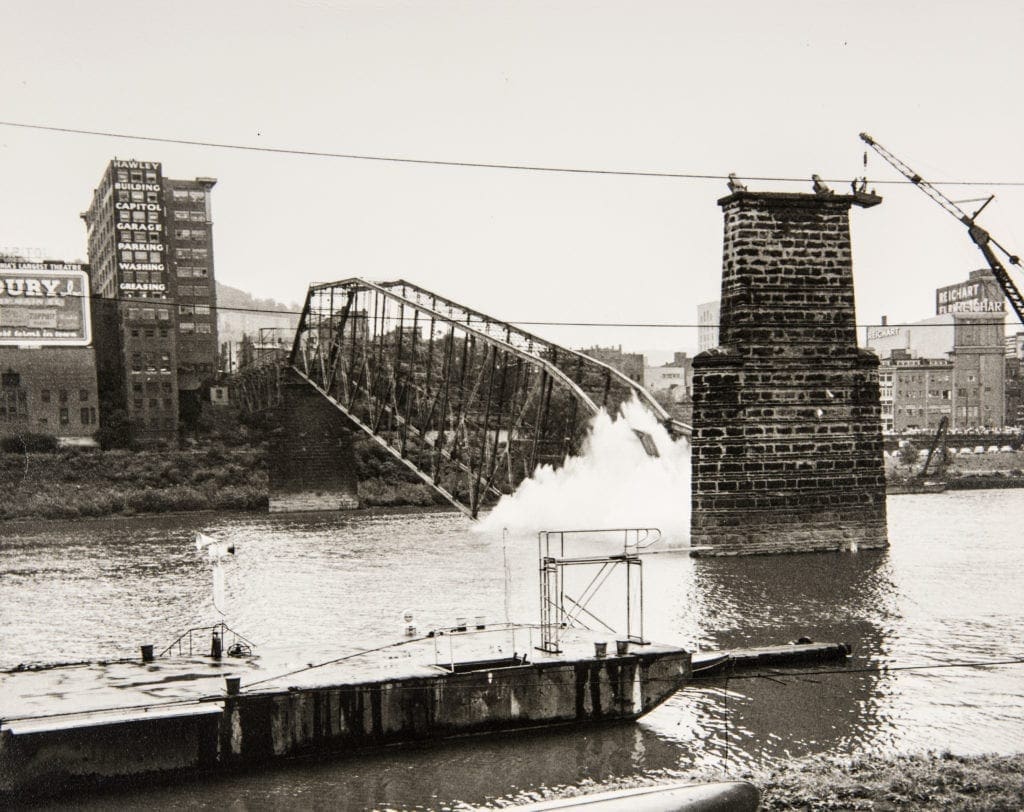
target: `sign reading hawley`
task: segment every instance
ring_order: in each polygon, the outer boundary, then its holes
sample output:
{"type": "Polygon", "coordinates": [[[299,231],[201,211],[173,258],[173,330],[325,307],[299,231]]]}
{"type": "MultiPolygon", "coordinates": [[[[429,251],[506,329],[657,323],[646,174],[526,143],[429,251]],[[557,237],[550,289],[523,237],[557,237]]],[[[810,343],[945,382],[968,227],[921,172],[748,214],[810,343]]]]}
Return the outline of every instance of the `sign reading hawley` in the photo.
{"type": "Polygon", "coordinates": [[[83,346],[91,343],[88,276],[82,265],[42,262],[0,262],[0,345],[42,344],[49,345],[83,346]]]}

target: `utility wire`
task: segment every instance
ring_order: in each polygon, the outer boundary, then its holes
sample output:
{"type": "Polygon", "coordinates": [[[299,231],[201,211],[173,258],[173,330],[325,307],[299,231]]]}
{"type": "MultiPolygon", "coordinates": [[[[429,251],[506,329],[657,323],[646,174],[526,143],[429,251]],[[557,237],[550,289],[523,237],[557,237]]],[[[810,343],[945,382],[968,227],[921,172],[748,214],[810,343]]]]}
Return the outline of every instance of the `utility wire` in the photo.
{"type": "MultiPolygon", "coordinates": [[[[590,327],[682,329],[719,326],[706,324],[683,322],[546,321],[505,319],[486,320],[477,318],[463,320],[453,317],[450,322],[457,326],[468,326],[494,324],[500,322],[516,326],[590,327]]],[[[122,302],[145,307],[172,306],[205,306],[214,311],[300,317],[303,311],[297,310],[280,310],[209,304],[205,302],[166,298],[162,299],[140,298],[119,296],[109,297],[72,293],[61,298],[87,298],[95,302],[122,302]]],[[[855,328],[890,327],[937,328],[950,329],[956,326],[952,323],[922,324],[918,323],[892,322],[885,323],[856,323],[855,328]]],[[[401,317],[385,315],[376,317],[378,322],[399,322],[401,317]]],[[[374,317],[367,314],[366,319],[371,322],[374,317]]],[[[358,314],[350,318],[362,318],[358,314]]],[[[286,329],[282,327],[268,329],[286,329]]]]}
{"type": "MultiPolygon", "coordinates": [[[[335,152],[305,149],[247,145],[233,143],[164,137],[19,122],[0,121],[0,126],[23,129],[147,142],[307,157],[328,158],[405,164],[490,169],[531,172],[664,178],[695,180],[729,180],[729,174],[585,168],[413,158],[379,155],[335,152]]],[[[1024,187],[1024,181],[930,181],[931,185],[1024,187]]],[[[741,179],[762,182],[795,182],[806,183],[811,179],[806,177],[762,176],[743,175],[741,179]]],[[[913,185],[908,179],[871,181],[879,185],[913,185]]],[[[851,178],[823,179],[831,183],[847,183],[851,178]]]]}

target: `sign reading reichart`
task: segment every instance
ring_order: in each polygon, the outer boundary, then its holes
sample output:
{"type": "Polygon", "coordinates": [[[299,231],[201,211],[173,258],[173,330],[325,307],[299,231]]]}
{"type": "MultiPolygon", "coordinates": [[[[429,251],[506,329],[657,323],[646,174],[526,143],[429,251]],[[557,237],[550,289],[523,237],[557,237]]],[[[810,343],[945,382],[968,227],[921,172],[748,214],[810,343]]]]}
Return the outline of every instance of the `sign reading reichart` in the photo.
{"type": "Polygon", "coordinates": [[[83,265],[49,262],[15,262],[0,262],[0,345],[41,344],[59,346],[85,346],[91,342],[88,275],[83,265]]]}

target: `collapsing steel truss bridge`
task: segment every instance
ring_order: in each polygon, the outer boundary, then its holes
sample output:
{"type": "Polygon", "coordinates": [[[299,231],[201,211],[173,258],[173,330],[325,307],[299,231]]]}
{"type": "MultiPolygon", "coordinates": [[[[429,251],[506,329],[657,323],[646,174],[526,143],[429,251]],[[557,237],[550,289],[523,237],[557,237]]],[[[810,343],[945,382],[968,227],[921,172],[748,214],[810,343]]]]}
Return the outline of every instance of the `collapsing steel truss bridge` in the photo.
{"type": "MultiPolygon", "coordinates": [[[[249,408],[257,408],[278,392],[282,367],[288,366],[326,397],[353,423],[472,518],[502,495],[510,493],[541,464],[559,465],[567,455],[578,451],[590,419],[603,408],[614,415],[624,402],[635,396],[676,436],[689,435],[689,426],[673,420],[642,386],[615,369],[580,352],[566,349],[405,281],[375,283],[355,278],[310,287],[289,358],[257,365],[240,379],[240,395],[249,408]]],[[[638,436],[649,453],[656,453],[648,435],[638,436]]]]}

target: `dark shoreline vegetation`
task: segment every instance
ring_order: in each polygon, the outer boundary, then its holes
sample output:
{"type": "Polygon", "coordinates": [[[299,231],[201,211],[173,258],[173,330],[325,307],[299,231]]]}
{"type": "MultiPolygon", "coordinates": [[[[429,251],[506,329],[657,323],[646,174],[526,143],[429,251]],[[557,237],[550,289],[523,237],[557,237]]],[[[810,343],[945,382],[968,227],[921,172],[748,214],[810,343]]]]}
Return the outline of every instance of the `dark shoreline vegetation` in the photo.
{"type": "MultiPolygon", "coordinates": [[[[0,519],[65,519],[220,510],[225,511],[266,511],[268,506],[267,439],[273,427],[260,424],[244,425],[235,415],[207,413],[201,438],[183,441],[181,448],[122,449],[58,449],[55,438],[37,434],[5,439],[0,445],[0,482],[5,498],[0,501],[0,519]]],[[[353,437],[360,507],[429,507],[449,504],[438,494],[369,438],[353,437]]],[[[951,458],[942,476],[928,478],[949,489],[1024,487],[1024,451],[951,458]]],[[[893,493],[921,491],[919,451],[913,446],[912,453],[887,459],[887,487],[893,493]]]]}
{"type": "MultiPolygon", "coordinates": [[[[88,450],[73,449],[0,453],[0,484],[5,498],[0,501],[0,520],[28,518],[60,519],[215,510],[236,511],[266,511],[268,503],[267,445],[228,445],[217,443],[201,449],[129,450],[88,450]]],[[[359,498],[362,507],[427,506],[445,504],[435,492],[371,442],[355,444],[359,498]]]]}

